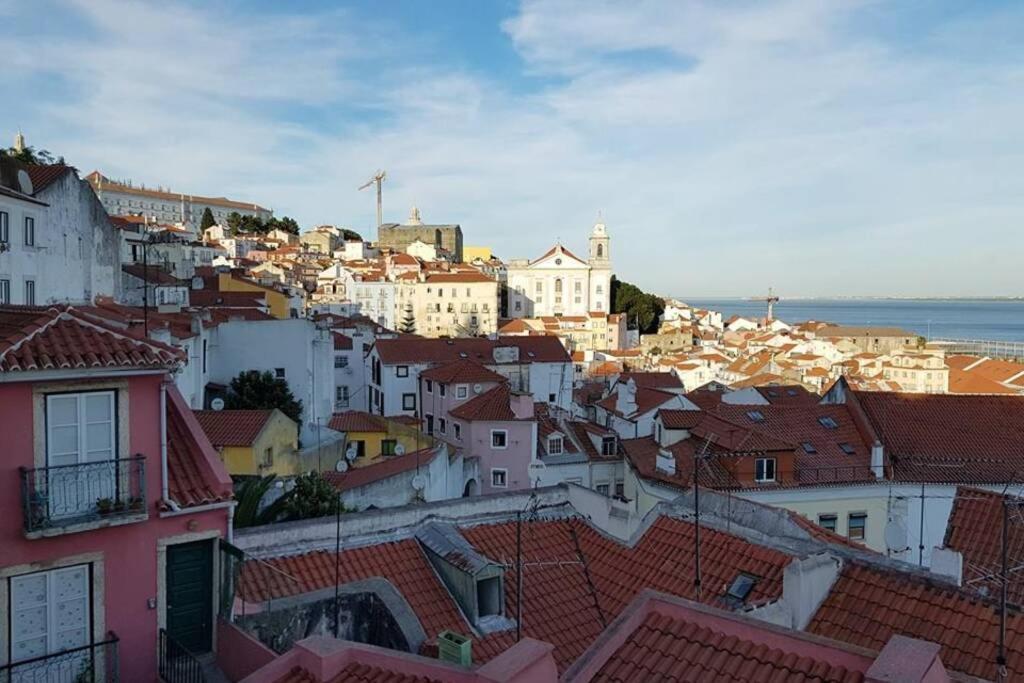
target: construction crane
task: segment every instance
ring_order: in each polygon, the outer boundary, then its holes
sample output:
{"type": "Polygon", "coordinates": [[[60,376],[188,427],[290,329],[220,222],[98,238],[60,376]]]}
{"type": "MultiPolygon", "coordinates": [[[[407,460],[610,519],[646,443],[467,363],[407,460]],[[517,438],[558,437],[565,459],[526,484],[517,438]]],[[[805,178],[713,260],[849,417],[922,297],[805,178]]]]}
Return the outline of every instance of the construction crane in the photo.
{"type": "Polygon", "coordinates": [[[378,170],[375,175],[364,184],[357,189],[361,191],[376,183],[377,209],[377,226],[382,225],[382,184],[386,177],[386,171],[378,170]]]}
{"type": "Polygon", "coordinates": [[[753,298],[752,301],[764,301],[767,305],[767,311],[766,322],[770,323],[774,319],[773,312],[774,304],[779,302],[779,297],[773,293],[773,288],[769,288],[768,296],[753,298]]]}

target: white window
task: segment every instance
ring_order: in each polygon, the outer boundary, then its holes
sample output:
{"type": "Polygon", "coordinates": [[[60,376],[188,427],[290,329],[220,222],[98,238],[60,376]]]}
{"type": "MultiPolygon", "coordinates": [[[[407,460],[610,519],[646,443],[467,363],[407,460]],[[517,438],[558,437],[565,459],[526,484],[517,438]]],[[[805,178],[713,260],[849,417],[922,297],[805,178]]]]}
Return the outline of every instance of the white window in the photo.
{"type": "Polygon", "coordinates": [[[453,428],[454,436],[457,440],[461,441],[461,425],[457,423],[453,423],[453,428]]]}
{"type": "Polygon", "coordinates": [[[284,379],[286,375],[286,373],[285,368],[275,368],[275,377],[278,379],[284,379]]]}
{"type": "Polygon", "coordinates": [[[610,484],[607,482],[602,482],[597,484],[595,488],[598,493],[605,496],[608,496],[610,492],[610,484]]]}
{"type": "Polygon", "coordinates": [[[758,458],[755,462],[755,482],[774,482],[776,479],[776,458],[758,458]]]}
{"type": "Polygon", "coordinates": [[[338,407],[348,407],[349,403],[349,387],[346,385],[336,386],[336,401],[338,407]]]}
{"type": "Polygon", "coordinates": [[[507,469],[495,468],[491,470],[491,486],[495,488],[507,488],[507,469]]]}
{"type": "Polygon", "coordinates": [[[492,449],[507,449],[507,430],[491,430],[491,445],[492,449]]]}
{"type": "Polygon", "coordinates": [[[86,473],[73,466],[107,462],[116,459],[116,428],[114,391],[99,391],[84,393],[53,394],[46,396],[46,450],[48,471],[45,485],[48,490],[47,502],[50,517],[55,519],[79,516],[93,511],[99,499],[114,499],[117,495],[114,467],[96,464],[86,473]]]}
{"type": "Polygon", "coordinates": [[[563,453],[563,440],[561,435],[553,435],[548,438],[547,449],[549,455],[557,455],[563,453]]]}
{"type": "Polygon", "coordinates": [[[464,399],[468,397],[468,385],[456,385],[456,399],[464,399]]]}
{"type": "Polygon", "coordinates": [[[0,304],[10,304],[10,279],[0,279],[0,304]]]}
{"type": "Polygon", "coordinates": [[[0,210],[0,243],[9,243],[9,213],[0,210]]]}
{"type": "Polygon", "coordinates": [[[32,217],[26,216],[24,220],[24,244],[27,246],[35,246],[35,219],[32,217]]]}
{"type": "Polygon", "coordinates": [[[336,355],[334,361],[334,368],[346,368],[349,364],[349,360],[347,356],[341,355],[336,355]]]}
{"type": "Polygon", "coordinates": [[[25,305],[35,305],[36,301],[36,289],[34,280],[25,280],[24,285],[24,301],[25,305]]]}
{"type": "MultiPolygon", "coordinates": [[[[89,565],[77,565],[54,570],[11,577],[9,585],[11,610],[10,657],[12,661],[21,661],[89,645],[90,640],[90,625],[91,603],[89,587],[89,565]]],[[[84,652],[82,664],[86,663],[84,652]]]]}

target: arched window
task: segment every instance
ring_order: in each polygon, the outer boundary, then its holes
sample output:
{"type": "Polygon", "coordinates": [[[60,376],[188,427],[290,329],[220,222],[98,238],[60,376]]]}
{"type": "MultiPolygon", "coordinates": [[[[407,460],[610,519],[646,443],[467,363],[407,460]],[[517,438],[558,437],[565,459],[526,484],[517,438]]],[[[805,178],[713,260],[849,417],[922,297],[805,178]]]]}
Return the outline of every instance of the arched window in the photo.
{"type": "Polygon", "coordinates": [[[597,258],[603,258],[604,256],[604,245],[602,244],[598,244],[597,247],[597,258]]]}
{"type": "Polygon", "coordinates": [[[559,295],[562,291],[562,278],[561,280],[560,278],[555,280],[555,293],[559,295]]]}

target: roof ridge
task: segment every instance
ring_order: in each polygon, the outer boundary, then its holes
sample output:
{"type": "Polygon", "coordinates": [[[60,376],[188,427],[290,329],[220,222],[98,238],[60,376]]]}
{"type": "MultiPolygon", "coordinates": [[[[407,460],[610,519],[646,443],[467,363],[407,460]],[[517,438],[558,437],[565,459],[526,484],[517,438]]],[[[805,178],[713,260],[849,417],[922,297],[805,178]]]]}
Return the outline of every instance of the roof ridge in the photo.
{"type": "Polygon", "coordinates": [[[27,324],[25,327],[37,326],[26,334],[22,335],[17,341],[9,341],[17,336],[16,333],[5,338],[10,344],[7,348],[0,350],[0,362],[9,353],[17,350],[40,333],[51,327],[62,318],[63,311],[55,306],[51,306],[42,314],[27,324]]]}

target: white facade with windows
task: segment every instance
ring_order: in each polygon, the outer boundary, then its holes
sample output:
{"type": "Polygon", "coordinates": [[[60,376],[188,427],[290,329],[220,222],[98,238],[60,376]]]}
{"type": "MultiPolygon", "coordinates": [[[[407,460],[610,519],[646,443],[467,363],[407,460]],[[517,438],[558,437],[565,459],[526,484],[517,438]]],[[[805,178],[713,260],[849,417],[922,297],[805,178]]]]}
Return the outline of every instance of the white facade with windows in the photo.
{"type": "Polygon", "coordinates": [[[523,318],[547,316],[581,316],[593,311],[608,312],[611,308],[610,295],[612,268],[610,254],[610,238],[603,223],[596,223],[589,238],[589,254],[586,262],[558,243],[543,256],[534,261],[514,260],[508,265],[508,317],[523,318]]]}

